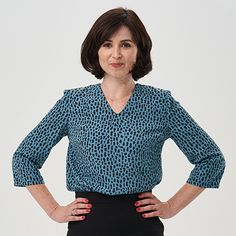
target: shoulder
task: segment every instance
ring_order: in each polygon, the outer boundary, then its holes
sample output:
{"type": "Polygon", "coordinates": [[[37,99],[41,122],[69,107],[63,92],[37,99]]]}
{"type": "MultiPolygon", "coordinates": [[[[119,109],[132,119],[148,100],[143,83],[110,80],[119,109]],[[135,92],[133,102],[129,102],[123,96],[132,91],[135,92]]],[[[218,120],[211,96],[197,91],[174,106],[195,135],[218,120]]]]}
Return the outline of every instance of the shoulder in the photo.
{"type": "Polygon", "coordinates": [[[90,84],[90,85],[78,87],[74,88],[64,89],[63,93],[65,94],[63,95],[71,98],[83,97],[87,97],[91,95],[95,89],[96,85],[97,84],[90,84]]]}
{"type": "Polygon", "coordinates": [[[151,95],[153,97],[159,97],[168,98],[169,95],[170,97],[171,92],[170,90],[159,87],[158,87],[151,85],[140,84],[142,89],[142,93],[146,95],[151,95]]]}

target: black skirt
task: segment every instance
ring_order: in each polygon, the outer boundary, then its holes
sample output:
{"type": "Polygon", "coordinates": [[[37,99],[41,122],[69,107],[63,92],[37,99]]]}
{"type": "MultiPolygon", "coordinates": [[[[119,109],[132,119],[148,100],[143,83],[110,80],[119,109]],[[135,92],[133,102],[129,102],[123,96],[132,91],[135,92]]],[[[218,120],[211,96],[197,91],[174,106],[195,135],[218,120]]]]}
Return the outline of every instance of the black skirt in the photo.
{"type": "Polygon", "coordinates": [[[152,211],[138,212],[136,210],[137,206],[133,205],[136,201],[142,199],[137,197],[139,193],[130,194],[112,195],[108,195],[96,192],[76,192],[75,194],[76,198],[81,197],[88,198],[92,206],[90,213],[83,214],[86,218],[80,221],[74,221],[68,222],[68,229],[67,236],[164,236],[164,226],[162,222],[158,216],[145,218],[141,215],[152,211]]]}

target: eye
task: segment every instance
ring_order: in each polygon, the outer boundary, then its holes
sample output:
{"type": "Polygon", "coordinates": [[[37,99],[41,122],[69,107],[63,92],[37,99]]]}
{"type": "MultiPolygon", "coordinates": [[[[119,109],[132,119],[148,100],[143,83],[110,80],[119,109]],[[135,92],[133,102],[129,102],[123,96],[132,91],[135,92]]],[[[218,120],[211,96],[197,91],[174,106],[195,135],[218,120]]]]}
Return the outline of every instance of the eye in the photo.
{"type": "Polygon", "coordinates": [[[109,43],[105,43],[101,46],[109,48],[111,47],[111,44],[109,43]]]}
{"type": "Polygon", "coordinates": [[[127,43],[123,43],[122,46],[125,46],[123,47],[127,48],[131,47],[131,44],[127,43]]]}

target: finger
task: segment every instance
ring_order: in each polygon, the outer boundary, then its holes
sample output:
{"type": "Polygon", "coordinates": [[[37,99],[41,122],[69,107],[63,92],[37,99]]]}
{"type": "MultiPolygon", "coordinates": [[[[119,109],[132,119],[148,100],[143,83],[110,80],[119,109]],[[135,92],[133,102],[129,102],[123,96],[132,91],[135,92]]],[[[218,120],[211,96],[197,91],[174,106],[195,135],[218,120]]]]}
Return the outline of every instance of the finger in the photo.
{"type": "Polygon", "coordinates": [[[139,206],[149,204],[156,204],[154,205],[159,204],[163,203],[159,200],[160,199],[155,198],[144,198],[146,199],[139,200],[134,203],[139,203],[139,205],[134,204],[136,205],[134,206],[139,206]]]}
{"type": "Polygon", "coordinates": [[[154,195],[151,193],[147,192],[147,193],[140,195],[142,196],[139,195],[140,198],[146,198],[154,200],[153,204],[154,203],[161,203],[160,199],[159,199],[154,195]]]}
{"type": "Polygon", "coordinates": [[[92,204],[88,203],[89,204],[81,203],[76,203],[71,207],[76,208],[91,208],[92,206],[92,204]]]}
{"type": "Polygon", "coordinates": [[[75,204],[80,203],[87,203],[86,198],[76,198],[74,201],[67,205],[73,207],[75,204]]]}
{"type": "Polygon", "coordinates": [[[77,198],[72,202],[75,203],[80,203],[78,202],[84,203],[88,203],[89,200],[86,198],[79,197],[77,198]]]}
{"type": "Polygon", "coordinates": [[[150,192],[146,192],[139,194],[138,197],[141,198],[147,197],[154,198],[155,196],[150,192]]]}
{"type": "Polygon", "coordinates": [[[81,221],[85,219],[87,217],[83,216],[69,216],[68,219],[68,221],[81,221]]]}
{"type": "Polygon", "coordinates": [[[140,204],[136,206],[139,206],[149,204],[155,204],[155,203],[154,199],[148,198],[141,200],[135,202],[139,203],[140,204]]]}
{"type": "Polygon", "coordinates": [[[155,211],[153,211],[148,213],[144,213],[141,215],[145,218],[155,217],[159,216],[159,211],[157,210],[155,211]]]}
{"type": "Polygon", "coordinates": [[[154,202],[157,203],[162,203],[162,201],[156,197],[155,196],[154,202]]]}
{"type": "Polygon", "coordinates": [[[139,207],[135,209],[139,212],[152,211],[153,211],[157,210],[156,205],[149,205],[141,207],[139,207]]]}
{"type": "Polygon", "coordinates": [[[90,213],[92,211],[89,209],[75,209],[71,211],[71,215],[77,215],[90,213]]]}

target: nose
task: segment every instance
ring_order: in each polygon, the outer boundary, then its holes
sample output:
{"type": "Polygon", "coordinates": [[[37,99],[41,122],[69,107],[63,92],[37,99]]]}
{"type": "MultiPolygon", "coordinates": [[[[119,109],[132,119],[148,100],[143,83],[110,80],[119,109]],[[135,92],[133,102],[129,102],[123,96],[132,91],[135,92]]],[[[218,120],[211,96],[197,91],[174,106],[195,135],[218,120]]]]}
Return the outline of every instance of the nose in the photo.
{"type": "Polygon", "coordinates": [[[120,48],[118,47],[113,47],[112,53],[112,57],[115,58],[120,58],[121,57],[120,48]]]}

